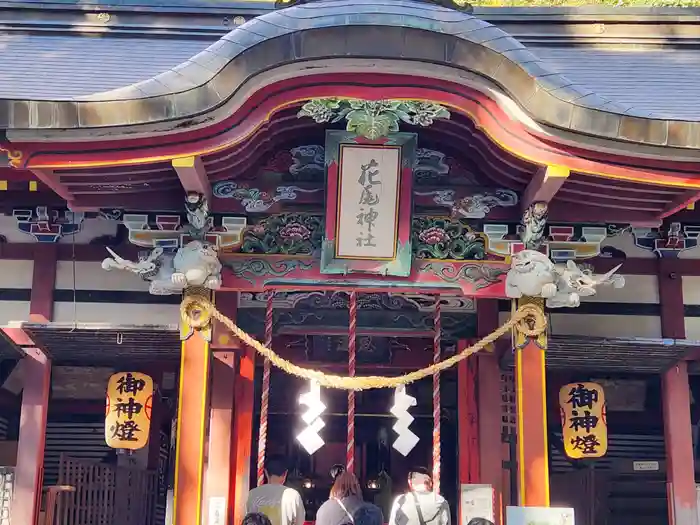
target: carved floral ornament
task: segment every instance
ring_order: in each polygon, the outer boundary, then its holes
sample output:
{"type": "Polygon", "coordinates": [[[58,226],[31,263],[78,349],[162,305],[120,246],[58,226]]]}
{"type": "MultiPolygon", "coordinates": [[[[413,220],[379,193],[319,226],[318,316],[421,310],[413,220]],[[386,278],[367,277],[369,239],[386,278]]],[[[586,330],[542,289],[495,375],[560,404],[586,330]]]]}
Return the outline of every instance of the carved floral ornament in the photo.
{"type": "Polygon", "coordinates": [[[399,100],[371,100],[327,98],[318,98],[311,100],[304,104],[298,113],[298,117],[309,117],[318,123],[336,123],[346,120],[346,130],[371,140],[377,139],[399,131],[399,121],[412,125],[424,127],[432,125],[436,119],[450,119],[450,112],[441,105],[429,101],[399,100]]]}

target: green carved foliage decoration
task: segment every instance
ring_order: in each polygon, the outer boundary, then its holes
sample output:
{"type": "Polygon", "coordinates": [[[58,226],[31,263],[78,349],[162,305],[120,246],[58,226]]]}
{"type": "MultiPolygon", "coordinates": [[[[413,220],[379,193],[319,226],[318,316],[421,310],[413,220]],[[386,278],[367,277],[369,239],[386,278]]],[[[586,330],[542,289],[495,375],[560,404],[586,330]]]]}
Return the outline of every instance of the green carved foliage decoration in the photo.
{"type": "Polygon", "coordinates": [[[455,219],[436,217],[414,217],[412,227],[413,243],[413,250],[416,258],[423,259],[481,260],[486,259],[486,248],[484,239],[472,230],[466,223],[459,219],[455,219]]]}
{"type": "Polygon", "coordinates": [[[320,247],[323,234],[323,217],[298,213],[299,214],[285,214],[271,215],[244,231],[242,244],[240,249],[241,253],[261,254],[311,255],[320,247]]]}
{"type": "Polygon", "coordinates": [[[375,101],[355,99],[320,98],[311,100],[304,104],[299,112],[297,117],[308,117],[319,123],[327,123],[331,124],[346,120],[346,130],[371,140],[375,140],[399,131],[399,123],[403,122],[412,125],[428,127],[437,119],[450,119],[450,112],[444,107],[435,103],[424,101],[379,100],[375,101]]]}
{"type": "MultiPolygon", "coordinates": [[[[300,213],[270,215],[244,230],[240,253],[270,255],[276,254],[293,255],[314,255],[320,251],[324,232],[324,220],[322,216],[300,213]]],[[[456,260],[483,260],[488,258],[484,237],[473,230],[464,219],[457,219],[446,217],[414,217],[412,221],[412,239],[411,246],[412,256],[419,259],[456,260]]],[[[410,269],[411,252],[407,251],[408,246],[401,244],[394,264],[410,269]]]]}

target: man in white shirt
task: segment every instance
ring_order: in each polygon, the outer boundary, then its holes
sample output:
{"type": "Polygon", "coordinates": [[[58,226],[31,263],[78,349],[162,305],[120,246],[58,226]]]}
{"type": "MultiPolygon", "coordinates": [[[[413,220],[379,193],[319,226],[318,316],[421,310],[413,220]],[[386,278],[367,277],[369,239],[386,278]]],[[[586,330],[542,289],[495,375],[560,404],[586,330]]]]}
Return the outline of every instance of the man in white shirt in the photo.
{"type": "Polygon", "coordinates": [[[409,491],[397,498],[393,504],[388,525],[450,525],[450,510],[447,501],[441,496],[433,492],[432,479],[426,468],[415,468],[409,475],[408,479],[409,491]]]}
{"type": "Polygon", "coordinates": [[[248,497],[246,507],[246,513],[262,513],[270,519],[272,525],[303,525],[305,518],[305,510],[301,496],[297,491],[284,485],[287,475],[287,469],[285,461],[278,457],[270,457],[266,463],[265,474],[267,483],[251,490],[248,497]]]}

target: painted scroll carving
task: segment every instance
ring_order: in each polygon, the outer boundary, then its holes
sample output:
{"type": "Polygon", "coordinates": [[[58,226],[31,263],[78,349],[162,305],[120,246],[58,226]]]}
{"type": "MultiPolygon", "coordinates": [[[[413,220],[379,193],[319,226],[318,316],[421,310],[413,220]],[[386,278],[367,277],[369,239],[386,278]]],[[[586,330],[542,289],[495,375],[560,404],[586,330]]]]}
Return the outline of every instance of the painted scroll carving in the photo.
{"type": "Polygon", "coordinates": [[[518,201],[517,194],[511,190],[498,189],[492,192],[481,192],[466,196],[453,203],[451,211],[453,217],[476,218],[476,219],[485,218],[495,207],[506,207],[515,206],[518,201]]]}
{"type": "Polygon", "coordinates": [[[625,285],[624,277],[616,274],[621,265],[619,265],[603,275],[596,275],[591,271],[578,265],[572,261],[567,261],[566,265],[555,265],[548,256],[540,252],[532,250],[524,250],[512,256],[511,268],[507,274],[505,286],[507,298],[519,298],[525,296],[546,298],[546,305],[550,308],[575,307],[580,306],[580,298],[595,295],[599,286],[611,285],[615,288],[621,288],[625,285]]]}
{"type": "Polygon", "coordinates": [[[430,198],[435,205],[450,209],[451,217],[456,218],[481,219],[485,218],[492,210],[498,207],[511,207],[517,205],[518,201],[518,196],[514,191],[505,189],[485,190],[477,191],[464,196],[458,196],[457,191],[452,189],[437,189],[425,191],[415,191],[416,197],[430,198]]]}
{"type": "Polygon", "coordinates": [[[322,193],[323,189],[321,188],[306,189],[299,186],[277,186],[273,195],[258,188],[249,187],[245,184],[232,181],[223,181],[215,184],[213,188],[213,195],[218,198],[230,198],[240,201],[241,205],[246,212],[255,213],[266,212],[276,204],[281,201],[295,201],[299,193],[322,193]]]}

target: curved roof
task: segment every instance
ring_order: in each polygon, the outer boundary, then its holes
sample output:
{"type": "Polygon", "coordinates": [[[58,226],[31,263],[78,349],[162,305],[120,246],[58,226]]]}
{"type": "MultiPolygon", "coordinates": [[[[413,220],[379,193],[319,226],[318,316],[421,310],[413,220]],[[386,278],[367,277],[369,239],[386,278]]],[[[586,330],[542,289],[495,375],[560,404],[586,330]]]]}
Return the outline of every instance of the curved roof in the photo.
{"type": "Polygon", "coordinates": [[[340,60],[350,67],[355,59],[400,60],[406,75],[425,76],[420,64],[434,64],[452,68],[457,79],[467,72],[474,73],[504,90],[539,123],[569,131],[610,139],[654,145],[693,148],[700,146],[700,122],[670,120],[652,117],[648,110],[612,101],[552,70],[525,46],[497,27],[467,14],[429,4],[410,1],[335,0],[297,6],[263,15],[235,29],[210,47],[169,71],[125,88],[70,101],[0,100],[0,126],[11,130],[36,129],[77,129],[138,125],[187,120],[216,110],[242,89],[254,84],[256,76],[294,62],[307,69],[317,61],[340,60]]]}
{"type": "MultiPolygon", "coordinates": [[[[112,31],[89,36],[78,31],[57,34],[43,29],[28,33],[0,30],[0,98],[45,100],[70,99],[121,88],[155,76],[189,59],[216,41],[214,36],[178,34],[177,38],[150,33],[165,30],[156,24],[153,29],[125,37],[115,36],[112,31]],[[129,67],[123,67],[125,56],[129,61],[129,67]]],[[[700,106],[696,103],[700,96],[700,54],[692,47],[651,48],[640,45],[632,49],[622,44],[578,43],[544,42],[526,43],[528,49],[544,61],[547,67],[623,106],[636,108],[658,118],[700,120],[700,106]]],[[[558,22],[559,32],[570,29],[558,22]]]]}
{"type": "Polygon", "coordinates": [[[105,36],[87,36],[83,34],[68,34],[0,32],[0,98],[27,98],[44,100],[69,99],[98,92],[110,90],[144,80],[168,70],[207,47],[212,42],[194,39],[145,36],[124,38],[105,36]],[[129,66],[124,66],[127,57],[129,66]]]}

